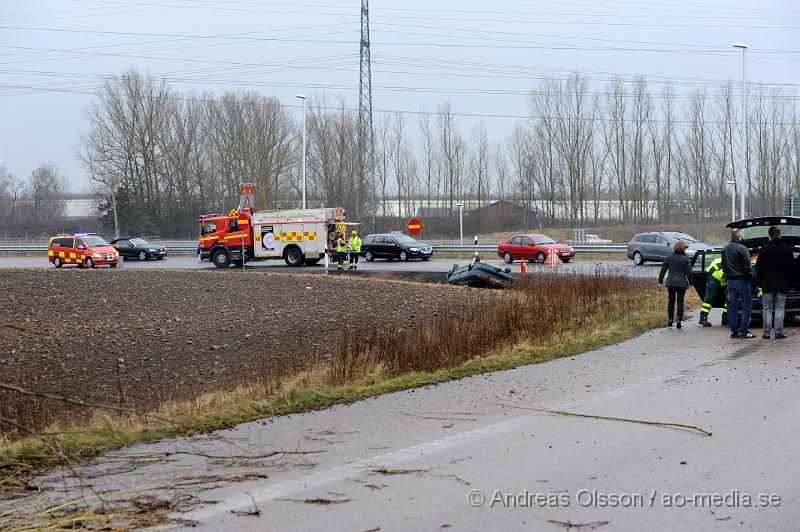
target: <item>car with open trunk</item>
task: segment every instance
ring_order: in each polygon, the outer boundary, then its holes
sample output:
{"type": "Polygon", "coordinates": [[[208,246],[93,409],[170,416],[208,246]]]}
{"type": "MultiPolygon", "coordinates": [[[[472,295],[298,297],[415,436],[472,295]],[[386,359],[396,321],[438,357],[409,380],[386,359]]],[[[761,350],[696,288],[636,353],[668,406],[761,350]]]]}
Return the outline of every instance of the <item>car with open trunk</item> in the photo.
{"type": "MultiPolygon", "coordinates": [[[[793,249],[794,259],[794,267],[789,279],[790,291],[787,295],[785,308],[786,316],[800,316],[800,218],[787,216],[767,216],[740,220],[726,224],[728,229],[741,229],[744,240],[741,242],[747,247],[752,259],[757,260],[759,251],[768,241],[768,230],[773,225],[779,227],[781,231],[781,241],[793,249]]],[[[698,250],[692,258],[695,289],[702,300],[705,296],[705,287],[707,279],[707,269],[712,262],[721,257],[721,248],[714,248],[710,250],[698,250]]],[[[752,314],[755,319],[760,319],[762,314],[762,306],[761,301],[757,296],[758,279],[754,279],[753,302],[752,314]]],[[[725,292],[719,289],[712,304],[713,307],[722,307],[725,302],[725,292]]]]}

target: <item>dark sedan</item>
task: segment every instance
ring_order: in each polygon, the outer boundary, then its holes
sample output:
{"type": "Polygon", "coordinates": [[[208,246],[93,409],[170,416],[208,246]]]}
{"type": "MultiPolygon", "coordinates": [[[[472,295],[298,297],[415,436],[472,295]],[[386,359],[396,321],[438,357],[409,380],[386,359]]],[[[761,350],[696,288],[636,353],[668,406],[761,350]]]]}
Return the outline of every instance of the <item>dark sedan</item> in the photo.
{"type": "Polygon", "coordinates": [[[368,261],[372,261],[377,258],[385,258],[391,260],[396,258],[402,261],[407,261],[411,259],[420,258],[427,261],[432,255],[432,247],[428,244],[417,241],[411,237],[401,233],[392,233],[390,234],[372,234],[365,237],[362,242],[362,246],[361,255],[368,261]]]}
{"type": "Polygon", "coordinates": [[[118,251],[119,255],[125,258],[136,258],[142,262],[150,258],[157,259],[163,259],[167,254],[166,247],[154,245],[141,238],[121,238],[113,240],[110,244],[118,251]]]}

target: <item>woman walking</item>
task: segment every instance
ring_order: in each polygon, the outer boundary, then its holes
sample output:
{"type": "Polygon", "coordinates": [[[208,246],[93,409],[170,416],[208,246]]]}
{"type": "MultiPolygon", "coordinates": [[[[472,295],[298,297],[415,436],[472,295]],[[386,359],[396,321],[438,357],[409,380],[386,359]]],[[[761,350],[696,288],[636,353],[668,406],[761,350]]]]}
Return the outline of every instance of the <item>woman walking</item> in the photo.
{"type": "Polygon", "coordinates": [[[677,299],[677,317],[676,328],[680,329],[684,310],[684,301],[685,293],[688,287],[693,284],[693,275],[690,261],[685,252],[688,246],[685,242],[679,240],[675,243],[673,253],[667,256],[661,268],[658,280],[659,285],[664,283],[665,274],[667,274],[666,284],[668,291],[668,320],[667,327],[672,327],[675,314],[675,304],[677,299]]]}

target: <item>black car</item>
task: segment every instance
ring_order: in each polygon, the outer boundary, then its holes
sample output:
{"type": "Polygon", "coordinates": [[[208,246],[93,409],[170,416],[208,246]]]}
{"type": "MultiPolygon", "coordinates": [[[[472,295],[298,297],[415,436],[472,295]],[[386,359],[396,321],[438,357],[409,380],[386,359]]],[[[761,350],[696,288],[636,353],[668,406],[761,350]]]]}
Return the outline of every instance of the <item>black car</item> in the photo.
{"type": "MultiPolygon", "coordinates": [[[[800,218],[787,216],[767,216],[769,217],[751,218],[729,223],[726,227],[741,229],[744,238],[742,242],[748,249],[752,257],[757,263],[757,255],[761,247],[768,243],[768,228],[774,225],[779,227],[782,233],[781,240],[793,249],[795,260],[795,266],[789,281],[790,288],[785,305],[786,316],[800,316],[800,218]]],[[[707,269],[712,262],[721,257],[721,249],[697,251],[692,259],[695,289],[702,300],[705,295],[705,287],[707,279],[707,269]]],[[[752,314],[755,319],[761,319],[762,305],[754,287],[752,314]]],[[[718,290],[712,307],[722,307],[725,302],[724,290],[718,290]]],[[[753,283],[756,287],[758,283],[756,279],[753,283]]]]}
{"type": "Polygon", "coordinates": [[[141,238],[120,238],[109,242],[118,252],[121,257],[128,258],[136,258],[141,261],[145,261],[149,258],[162,259],[167,255],[166,247],[154,245],[141,238]]]}
{"type": "Polygon", "coordinates": [[[372,234],[365,237],[362,242],[362,246],[361,255],[368,261],[372,261],[377,258],[385,258],[391,260],[396,258],[402,261],[407,261],[411,259],[420,258],[423,260],[429,260],[432,254],[432,247],[428,244],[419,242],[407,235],[400,233],[393,233],[389,234],[372,234]]]}

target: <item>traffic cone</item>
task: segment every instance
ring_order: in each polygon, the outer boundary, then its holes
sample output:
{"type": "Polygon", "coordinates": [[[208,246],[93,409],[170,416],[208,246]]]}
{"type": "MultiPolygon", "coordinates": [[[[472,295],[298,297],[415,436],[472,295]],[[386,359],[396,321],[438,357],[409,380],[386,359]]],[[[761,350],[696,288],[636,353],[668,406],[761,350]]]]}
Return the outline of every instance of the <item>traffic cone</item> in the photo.
{"type": "Polygon", "coordinates": [[[556,253],[554,248],[551,248],[549,252],[548,256],[544,263],[545,266],[555,267],[564,264],[560,258],[556,253]]]}
{"type": "Polygon", "coordinates": [[[525,259],[521,259],[520,262],[520,273],[525,273],[527,272],[526,261],[525,259]]]}

